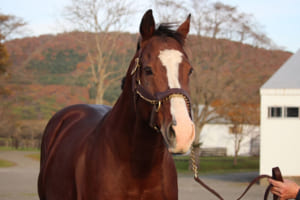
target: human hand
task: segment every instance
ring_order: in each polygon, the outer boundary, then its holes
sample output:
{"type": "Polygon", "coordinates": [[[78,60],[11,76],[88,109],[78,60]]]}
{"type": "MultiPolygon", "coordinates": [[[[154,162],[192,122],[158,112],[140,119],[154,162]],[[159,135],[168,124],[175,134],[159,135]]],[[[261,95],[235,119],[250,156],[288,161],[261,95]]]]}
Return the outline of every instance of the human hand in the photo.
{"type": "Polygon", "coordinates": [[[269,179],[268,182],[274,186],[271,188],[271,192],[276,195],[280,197],[280,200],[293,199],[295,199],[300,188],[300,186],[295,183],[295,182],[285,179],[284,182],[277,181],[273,179],[269,179]]]}

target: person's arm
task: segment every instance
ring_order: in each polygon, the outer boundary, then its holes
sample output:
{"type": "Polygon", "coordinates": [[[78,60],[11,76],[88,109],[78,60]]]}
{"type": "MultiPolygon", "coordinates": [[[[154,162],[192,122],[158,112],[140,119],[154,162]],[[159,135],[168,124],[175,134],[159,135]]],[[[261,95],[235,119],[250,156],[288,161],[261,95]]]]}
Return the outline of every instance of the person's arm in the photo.
{"type": "Polygon", "coordinates": [[[300,186],[295,183],[295,182],[285,179],[284,182],[277,181],[272,179],[269,179],[269,183],[273,185],[272,189],[271,187],[271,192],[281,198],[286,199],[293,199],[300,200],[300,186]]]}
{"type": "Polygon", "coordinates": [[[296,200],[300,200],[300,190],[299,188],[298,193],[296,197],[296,200]]]}

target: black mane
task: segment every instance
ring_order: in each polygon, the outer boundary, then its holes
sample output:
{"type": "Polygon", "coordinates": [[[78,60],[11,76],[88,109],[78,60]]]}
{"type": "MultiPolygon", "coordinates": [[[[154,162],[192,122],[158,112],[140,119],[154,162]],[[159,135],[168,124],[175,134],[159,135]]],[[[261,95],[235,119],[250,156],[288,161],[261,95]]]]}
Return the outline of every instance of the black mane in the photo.
{"type": "Polygon", "coordinates": [[[155,30],[154,35],[157,36],[166,37],[170,37],[174,39],[182,45],[184,45],[184,37],[179,33],[175,30],[174,29],[175,24],[173,23],[161,23],[158,28],[155,30]]]}
{"type": "MultiPolygon", "coordinates": [[[[163,23],[162,22],[156,30],[155,29],[154,36],[166,37],[170,37],[176,40],[179,44],[183,46],[184,44],[184,37],[179,33],[175,30],[174,31],[175,24],[173,23],[163,23]]],[[[137,44],[137,50],[141,49],[140,48],[140,41],[138,41],[137,44]]]]}

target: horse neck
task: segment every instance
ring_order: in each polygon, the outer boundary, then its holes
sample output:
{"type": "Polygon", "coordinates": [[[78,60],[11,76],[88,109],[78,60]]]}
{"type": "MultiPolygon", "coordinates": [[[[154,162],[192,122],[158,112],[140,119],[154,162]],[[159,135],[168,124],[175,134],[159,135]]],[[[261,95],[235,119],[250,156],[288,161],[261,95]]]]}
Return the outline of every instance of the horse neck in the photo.
{"type": "Polygon", "coordinates": [[[148,175],[152,172],[160,172],[165,158],[169,154],[167,148],[166,148],[162,138],[162,135],[150,128],[148,124],[144,122],[140,122],[137,120],[135,125],[135,129],[131,138],[132,145],[131,152],[131,157],[132,171],[136,177],[143,177],[148,175]]]}
{"type": "MultiPolygon", "coordinates": [[[[168,153],[167,149],[164,144],[163,139],[161,134],[157,132],[148,125],[148,122],[143,121],[137,114],[134,101],[133,94],[130,83],[125,84],[124,90],[121,95],[110,114],[109,121],[112,121],[116,126],[113,127],[118,129],[114,131],[116,142],[115,146],[121,149],[119,149],[121,160],[130,160],[131,165],[134,169],[133,171],[138,174],[146,174],[151,171],[151,169],[162,164],[164,156],[166,156],[168,153]]],[[[132,80],[126,80],[130,82],[132,80]]]]}

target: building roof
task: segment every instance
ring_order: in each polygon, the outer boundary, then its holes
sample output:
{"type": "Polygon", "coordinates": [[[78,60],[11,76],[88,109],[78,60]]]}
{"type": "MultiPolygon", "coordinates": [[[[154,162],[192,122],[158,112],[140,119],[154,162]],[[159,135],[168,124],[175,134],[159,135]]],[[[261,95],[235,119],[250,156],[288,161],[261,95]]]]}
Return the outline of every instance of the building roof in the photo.
{"type": "Polygon", "coordinates": [[[271,77],[261,88],[264,89],[300,89],[300,48],[296,53],[289,58],[271,77]]]}

